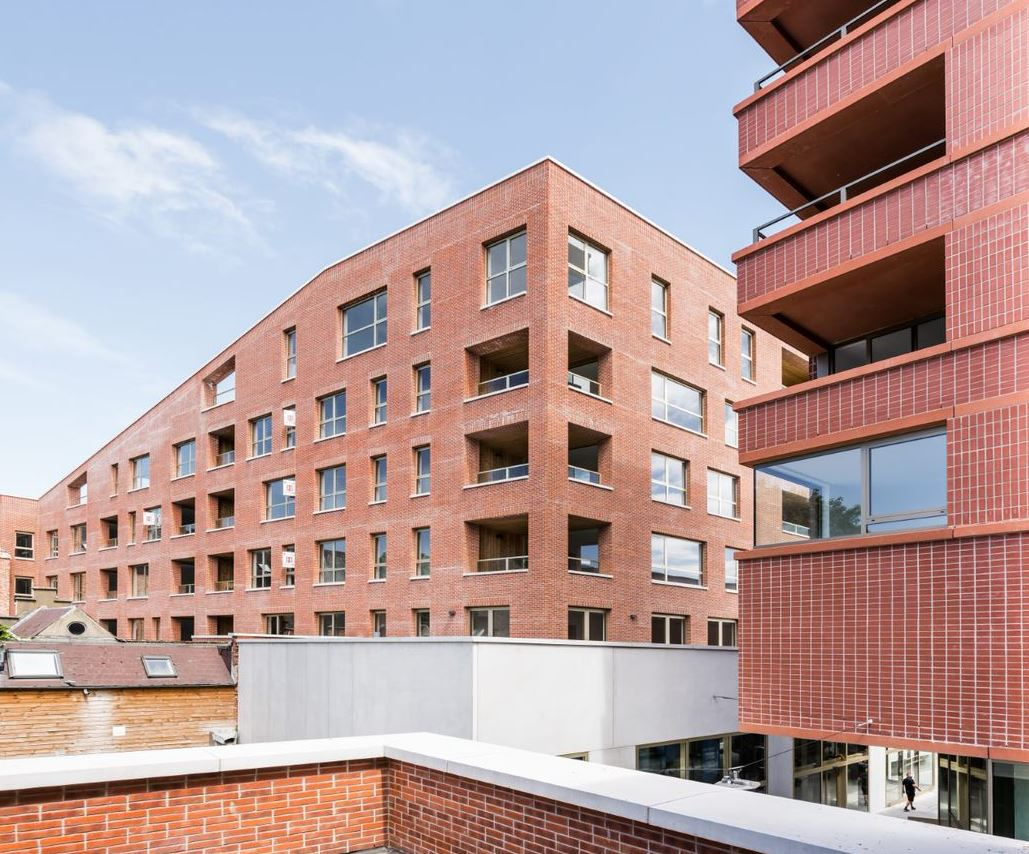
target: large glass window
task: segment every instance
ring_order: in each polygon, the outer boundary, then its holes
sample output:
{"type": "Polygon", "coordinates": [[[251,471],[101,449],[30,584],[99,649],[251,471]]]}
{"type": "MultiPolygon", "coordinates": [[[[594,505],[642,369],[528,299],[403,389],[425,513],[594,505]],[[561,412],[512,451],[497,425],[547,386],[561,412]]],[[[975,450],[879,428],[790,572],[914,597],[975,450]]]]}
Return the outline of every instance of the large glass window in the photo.
{"type": "Polygon", "coordinates": [[[318,582],[323,584],[332,583],[344,583],[346,573],[346,539],[329,540],[318,543],[319,555],[319,575],[318,582]]]}
{"type": "Polygon", "coordinates": [[[495,303],[526,291],[526,235],[524,231],[487,245],[487,305],[495,303]]]}
{"type": "Polygon", "coordinates": [[[295,498],[296,490],[294,478],[285,478],[267,482],[266,487],[266,520],[289,518],[295,516],[295,498]]]}
{"type": "Polygon", "coordinates": [[[346,430],[347,404],[346,390],[333,394],[319,399],[319,438],[327,438],[344,434],[346,430]]]}
{"type": "Polygon", "coordinates": [[[767,775],[766,762],[766,739],[763,735],[736,733],[710,737],[637,747],[637,770],[679,778],[711,783],[716,783],[729,773],[731,769],[738,769],[741,779],[760,783],[763,790],[767,775]]]}
{"type": "Polygon", "coordinates": [[[696,586],[702,584],[703,544],[700,542],[658,533],[652,533],[651,541],[652,563],[652,580],[696,586]]]}
{"type": "Polygon", "coordinates": [[[271,550],[267,548],[263,548],[250,551],[251,577],[250,588],[255,589],[261,589],[270,588],[272,579],[271,550]]]}
{"type": "Polygon", "coordinates": [[[864,811],[868,811],[868,750],[865,746],[835,742],[803,741],[796,740],[794,750],[794,799],[864,811]]]}
{"type": "Polygon", "coordinates": [[[652,371],[652,417],[689,430],[702,433],[704,429],[704,392],[656,371],[652,371]]]}
{"type": "Polygon", "coordinates": [[[852,341],[838,344],[829,350],[829,370],[834,374],[945,342],[945,317],[936,316],[900,328],[882,332],[852,341]]]}
{"type": "Polygon", "coordinates": [[[687,500],[687,465],[686,461],[653,451],[651,458],[651,494],[653,499],[667,503],[686,506],[687,500]]]}
{"type": "Polygon", "coordinates": [[[332,510],[345,508],[346,502],[346,465],[337,466],[319,471],[319,511],[332,510]]]}
{"type": "Polygon", "coordinates": [[[484,637],[510,637],[510,614],[507,606],[497,608],[477,608],[469,610],[470,635],[484,637]]]}
{"type": "Polygon", "coordinates": [[[755,537],[758,545],[942,526],[946,525],[946,433],[938,431],[891,438],[870,444],[762,466],[756,469],[755,537]]]}
{"type": "Polygon", "coordinates": [[[605,311],[608,311],[608,256],[606,252],[584,240],[570,234],[568,240],[568,284],[569,294],[605,311]]]}
{"type": "Polygon", "coordinates": [[[373,348],[387,342],[387,294],[384,290],[343,309],[343,356],[347,357],[373,348]]]}
{"type": "Polygon", "coordinates": [[[652,334],[664,339],[669,338],[668,317],[668,285],[653,278],[651,285],[651,323],[652,334]]]}

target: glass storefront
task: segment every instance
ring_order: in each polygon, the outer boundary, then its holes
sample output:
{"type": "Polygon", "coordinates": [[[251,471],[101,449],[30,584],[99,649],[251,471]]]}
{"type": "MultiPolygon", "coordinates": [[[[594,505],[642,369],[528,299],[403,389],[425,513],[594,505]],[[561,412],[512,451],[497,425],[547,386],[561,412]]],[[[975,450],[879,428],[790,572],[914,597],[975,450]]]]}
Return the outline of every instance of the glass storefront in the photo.
{"type": "Polygon", "coordinates": [[[869,761],[867,746],[838,742],[799,740],[794,743],[794,799],[864,811],[868,811],[868,783],[869,761]]]}
{"type": "Polygon", "coordinates": [[[988,832],[988,798],[987,759],[940,754],[938,760],[938,812],[940,824],[983,833],[988,832]]]}
{"type": "Polygon", "coordinates": [[[709,783],[717,783],[733,768],[738,768],[740,778],[760,783],[763,790],[766,780],[766,739],[763,735],[737,733],[733,734],[637,747],[637,770],[709,783]]]}
{"type": "Polygon", "coordinates": [[[994,761],[992,768],[993,796],[993,831],[995,835],[1029,841],[1029,765],[994,761]]]}
{"type": "Polygon", "coordinates": [[[887,754],[886,804],[891,805],[907,801],[902,784],[905,776],[910,773],[916,784],[924,791],[932,788],[935,783],[935,762],[933,753],[915,750],[890,750],[887,754]]]}

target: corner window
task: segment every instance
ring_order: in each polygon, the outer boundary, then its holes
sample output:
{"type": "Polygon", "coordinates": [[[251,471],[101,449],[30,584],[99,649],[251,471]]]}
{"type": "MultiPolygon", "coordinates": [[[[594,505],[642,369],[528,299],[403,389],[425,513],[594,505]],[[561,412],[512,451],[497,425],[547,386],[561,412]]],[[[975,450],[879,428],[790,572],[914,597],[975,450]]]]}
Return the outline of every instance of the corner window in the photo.
{"type": "Polygon", "coordinates": [[[522,231],[516,234],[487,245],[487,287],[486,304],[491,305],[526,291],[526,233],[522,231]]]}
{"type": "Polygon", "coordinates": [[[707,477],[707,509],[709,514],[732,519],[739,518],[739,481],[738,477],[714,470],[708,468],[707,477]]]}
{"type": "Polygon", "coordinates": [[[343,322],[343,356],[348,357],[387,343],[387,292],[383,290],[365,299],[346,307],[342,310],[343,322]]]}
{"type": "Polygon", "coordinates": [[[724,366],[723,342],[724,338],[724,315],[712,309],[708,313],[708,355],[709,363],[718,366],[724,366]]]}
{"type": "Polygon", "coordinates": [[[604,311],[608,311],[608,253],[584,240],[570,234],[568,240],[568,294],[604,311]]]}
{"type": "Polygon", "coordinates": [[[266,510],[265,519],[270,520],[287,518],[295,516],[295,504],[296,486],[294,478],[282,478],[266,483],[266,510]]]}
{"type": "Polygon", "coordinates": [[[169,657],[165,656],[143,656],[142,661],[145,672],[148,678],[173,678],[177,677],[177,673],[173,663],[169,657]]]}
{"type": "Polygon", "coordinates": [[[176,477],[184,477],[195,473],[196,463],[196,443],[193,439],[180,443],[175,446],[176,469],[176,477]]]}
{"type": "Polygon", "coordinates": [[[665,339],[669,338],[668,311],[668,299],[669,285],[652,278],[651,287],[651,330],[653,335],[665,339]]]}
{"type": "Polygon", "coordinates": [[[703,544],[700,542],[658,533],[652,533],[651,542],[651,554],[652,580],[663,582],[695,586],[700,586],[703,582],[703,544]]]}
{"type": "Polygon", "coordinates": [[[755,367],[756,353],[756,342],[755,333],[744,327],[741,331],[741,377],[746,380],[752,381],[756,381],[756,371],[755,367]]]}
{"type": "Polygon", "coordinates": [[[426,271],[416,276],[415,299],[415,332],[431,327],[431,271],[426,271]]]}
{"type": "Polygon", "coordinates": [[[346,429],[347,403],[346,390],[332,394],[318,399],[319,417],[319,438],[323,439],[345,434],[346,429]]]}
{"type": "Polygon", "coordinates": [[[756,467],[754,488],[762,498],[755,507],[755,538],[758,545],[886,532],[944,527],[947,523],[946,434],[943,430],[898,437],[756,467]]]}
{"type": "Polygon", "coordinates": [[[284,379],[291,379],[296,377],[297,369],[297,344],[296,329],[292,328],[284,331],[284,379]]]}
{"type": "Polygon", "coordinates": [[[656,371],[652,371],[652,416],[657,419],[694,432],[704,433],[704,415],[705,393],[701,390],[656,371]]]}
{"type": "Polygon", "coordinates": [[[31,532],[15,531],[15,538],[14,557],[17,559],[34,559],[34,534],[31,532]]]}
{"type": "Polygon", "coordinates": [[[319,510],[323,511],[341,509],[346,506],[346,464],[318,471],[319,483],[319,510]]]}

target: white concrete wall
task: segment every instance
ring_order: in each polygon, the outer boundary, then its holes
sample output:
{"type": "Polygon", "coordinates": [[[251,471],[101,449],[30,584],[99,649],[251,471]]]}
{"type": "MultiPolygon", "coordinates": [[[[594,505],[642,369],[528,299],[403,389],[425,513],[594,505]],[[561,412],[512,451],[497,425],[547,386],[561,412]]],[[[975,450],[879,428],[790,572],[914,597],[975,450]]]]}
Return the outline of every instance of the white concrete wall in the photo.
{"type": "Polygon", "coordinates": [[[739,725],[735,698],[737,689],[737,651],[723,648],[469,638],[306,638],[242,639],[239,664],[239,725],[241,742],[366,735],[416,730],[434,732],[552,754],[590,752],[590,760],[634,768],[635,745],[734,732],[739,725]]]}

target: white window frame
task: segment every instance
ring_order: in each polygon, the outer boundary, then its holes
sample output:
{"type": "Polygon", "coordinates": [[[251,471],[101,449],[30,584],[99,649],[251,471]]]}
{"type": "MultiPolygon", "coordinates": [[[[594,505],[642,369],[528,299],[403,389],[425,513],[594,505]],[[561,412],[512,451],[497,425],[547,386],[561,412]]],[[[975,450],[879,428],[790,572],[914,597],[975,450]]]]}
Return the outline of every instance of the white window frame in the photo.
{"type": "Polygon", "coordinates": [[[295,559],[296,553],[295,544],[284,544],[281,549],[281,558],[283,565],[283,587],[295,587],[296,569],[295,559]],[[293,554],[293,566],[286,566],[285,554],[293,554]]]}
{"type": "Polygon", "coordinates": [[[431,327],[431,269],[417,274],[415,278],[415,331],[421,331],[431,327]]]}
{"type": "Polygon", "coordinates": [[[431,528],[427,526],[413,529],[415,564],[415,575],[418,577],[428,577],[431,573],[431,528]],[[420,546],[420,540],[423,533],[425,538],[427,546],[425,553],[425,557],[422,557],[422,552],[420,546]]]}
{"type": "Polygon", "coordinates": [[[378,580],[385,580],[387,576],[388,550],[388,537],[386,532],[371,533],[372,567],[372,578],[378,580]],[[380,544],[382,549],[380,554],[380,544]]]}
{"type": "Polygon", "coordinates": [[[388,413],[388,381],[386,376],[376,378],[371,381],[372,391],[372,418],[371,422],[372,426],[381,425],[387,423],[388,413]],[[380,397],[380,388],[381,390],[381,400],[380,397]]]}
{"type": "Polygon", "coordinates": [[[195,474],[196,468],[196,439],[194,438],[179,443],[175,445],[176,470],[176,477],[183,477],[195,474]],[[183,452],[187,454],[184,462],[183,458],[183,452]]]}
{"type": "Polygon", "coordinates": [[[652,408],[652,417],[667,424],[694,433],[703,435],[706,427],[705,411],[706,407],[706,393],[703,389],[681,381],[659,371],[652,370],[651,392],[652,408]],[[670,385],[694,392],[699,396],[699,411],[695,411],[670,402],[668,391],[670,385]],[[670,411],[685,413],[687,419],[694,418],[699,421],[699,427],[691,427],[673,420],[669,417],[670,411]],[[660,381],[660,396],[655,396],[654,381],[660,381]]]}
{"type": "Polygon", "coordinates": [[[388,462],[386,454],[382,454],[371,457],[372,483],[372,503],[377,503],[386,501],[388,497],[388,462]]]}
{"type": "Polygon", "coordinates": [[[388,340],[388,314],[387,289],[381,289],[366,297],[351,303],[341,308],[342,342],[342,357],[347,358],[386,344],[388,340]],[[368,302],[372,302],[372,318],[370,323],[354,329],[348,329],[348,316],[350,312],[368,302]],[[349,343],[353,335],[369,329],[373,329],[372,343],[368,346],[358,350],[349,351],[349,343]]]}
{"type": "Polygon", "coordinates": [[[275,479],[265,482],[265,511],[264,520],[268,521],[292,518],[296,515],[295,477],[284,477],[275,479]],[[276,484],[282,484],[282,502],[272,504],[272,491],[276,484]],[[292,483],[294,487],[293,494],[286,494],[286,483],[292,483]]]}
{"type": "Polygon", "coordinates": [[[708,313],[708,327],[707,331],[708,349],[708,360],[710,364],[720,367],[724,367],[724,354],[725,320],[724,314],[710,307],[708,313]]]}
{"type": "Polygon", "coordinates": [[[740,550],[725,545],[724,550],[724,581],[726,590],[732,592],[738,592],[739,588],[739,564],[735,554],[740,550]]]}
{"type": "Polygon", "coordinates": [[[510,637],[510,610],[509,606],[498,606],[496,607],[468,608],[469,630],[469,635],[475,637],[510,637]],[[500,635],[496,634],[495,624],[495,620],[497,612],[502,612],[507,615],[508,625],[508,629],[507,634],[500,635]],[[486,614],[486,634],[474,634],[474,620],[476,614],[486,614]]]}
{"type": "Polygon", "coordinates": [[[591,608],[569,608],[568,611],[569,618],[572,613],[581,613],[583,616],[583,631],[584,637],[579,640],[599,642],[603,642],[607,640],[607,623],[608,611],[603,609],[591,608]],[[603,637],[597,638],[591,636],[591,616],[599,613],[602,617],[603,633],[603,637]]]}
{"type": "Polygon", "coordinates": [[[415,405],[414,410],[416,414],[431,411],[431,363],[426,362],[414,367],[415,405]]]}
{"type": "Polygon", "coordinates": [[[295,620],[293,612],[279,612],[281,613],[264,614],[265,628],[267,634],[279,636],[292,636],[295,632],[295,620]]]}
{"type": "Polygon", "coordinates": [[[739,448],[739,422],[738,413],[734,410],[733,403],[727,400],[724,404],[725,444],[730,447],[735,448],[739,448]]]}
{"type": "Polygon", "coordinates": [[[738,646],[738,620],[730,618],[709,617],[707,622],[708,624],[708,645],[721,647],[730,646],[738,646]],[[718,644],[710,644],[710,636],[712,625],[718,625],[718,644]],[[728,626],[732,626],[735,643],[731,644],[725,643],[726,635],[726,630],[728,626]]]}
{"type": "Polygon", "coordinates": [[[574,248],[581,249],[584,256],[584,268],[579,267],[568,260],[568,270],[583,277],[582,288],[582,294],[578,295],[573,292],[573,286],[569,284],[569,296],[608,313],[610,304],[609,284],[610,276],[610,253],[593,244],[586,239],[573,233],[569,233],[568,238],[569,249],[574,248]],[[602,256],[604,279],[599,279],[590,275],[590,260],[595,256],[602,256]],[[603,298],[601,305],[590,299],[591,284],[602,288],[603,298]]]}
{"type": "Polygon", "coordinates": [[[651,334],[664,340],[669,340],[670,335],[669,322],[669,297],[670,287],[667,283],[652,277],[651,284],[651,334]],[[658,292],[660,288],[660,307],[655,306],[655,297],[658,292]],[[660,324],[660,332],[656,331],[654,326],[660,324]]]}
{"type": "Polygon", "coordinates": [[[686,460],[657,451],[652,450],[651,457],[651,498],[656,501],[674,506],[689,507],[689,464],[686,460]],[[681,466],[683,487],[675,486],[669,478],[669,470],[672,465],[681,466]],[[655,479],[653,475],[655,458],[661,458],[663,479],[655,479]],[[668,495],[682,492],[682,502],[670,500],[668,495]],[[655,493],[658,486],[665,497],[659,497],[655,493]]]}
{"type": "Polygon", "coordinates": [[[707,510],[708,514],[730,519],[740,519],[740,510],[739,506],[740,496],[739,480],[737,476],[709,468],[707,472],[707,510]]]}
{"type": "MultiPolygon", "coordinates": [[[[284,425],[284,435],[283,450],[292,449],[296,447],[296,423],[292,425],[284,425]]],[[[283,407],[283,413],[289,412],[293,412],[295,422],[296,406],[291,406],[283,407]]]]}
{"type": "Polygon", "coordinates": [[[319,423],[319,439],[327,439],[346,434],[347,423],[347,395],[346,388],[342,390],[317,398],[319,423]],[[327,411],[331,404],[331,412],[327,411]]]}
{"type": "Polygon", "coordinates": [[[270,589],[272,585],[272,568],[271,549],[267,547],[249,550],[250,562],[250,580],[249,589],[270,589]]]}
{"type": "Polygon", "coordinates": [[[133,489],[140,489],[150,487],[150,454],[145,454],[134,458],[131,460],[133,471],[133,489]]]}
{"type": "Polygon", "coordinates": [[[328,637],[342,637],[346,635],[345,618],[345,611],[333,611],[331,612],[318,612],[318,620],[319,636],[328,637]]]}
{"type": "Polygon", "coordinates": [[[285,351],[284,378],[288,380],[296,377],[297,373],[297,335],[296,326],[284,331],[284,347],[285,351]]]}
{"type": "Polygon", "coordinates": [[[689,632],[690,630],[689,615],[680,615],[660,613],[651,613],[652,633],[654,620],[660,620],[663,624],[663,630],[664,640],[651,642],[667,645],[673,645],[677,646],[681,644],[674,644],[670,639],[671,635],[670,626],[673,620],[683,622],[682,633],[683,640],[681,645],[688,645],[690,642],[689,632]]]}
{"type": "Polygon", "coordinates": [[[527,233],[524,228],[514,233],[486,244],[486,306],[493,305],[526,292],[527,288],[527,233]],[[524,239],[525,245],[525,259],[517,264],[511,265],[511,243],[520,237],[524,239]],[[501,245],[505,245],[505,266],[501,269],[493,270],[492,265],[492,256],[490,250],[501,245]],[[526,286],[519,290],[512,291],[510,279],[513,272],[520,269],[526,269],[526,286]],[[504,284],[503,295],[491,300],[491,283],[502,278],[504,284]]]}
{"type": "Polygon", "coordinates": [[[651,532],[651,579],[662,583],[679,585],[689,587],[704,587],[705,542],[658,532],[651,532]],[[668,562],[668,549],[669,541],[675,541],[689,544],[697,547],[698,556],[697,569],[698,574],[696,578],[683,574],[670,573],[671,566],[668,562]],[[655,541],[660,541],[661,557],[657,563],[654,562],[655,541]]]}
{"type": "Polygon", "coordinates": [[[424,445],[413,448],[414,468],[414,490],[413,494],[418,496],[431,494],[431,445],[424,445]]]}
{"type": "Polygon", "coordinates": [[[15,531],[14,558],[20,560],[34,560],[34,532],[15,531]],[[19,543],[19,538],[27,538],[27,545],[25,542],[19,543]]]}
{"type": "Polygon", "coordinates": [[[335,584],[344,583],[346,579],[346,538],[342,537],[329,540],[318,541],[319,570],[318,579],[318,584],[335,584]],[[331,555],[342,554],[343,560],[343,566],[326,566],[325,561],[326,555],[330,553],[327,547],[331,547],[331,555]]]}
{"type": "Polygon", "coordinates": [[[744,380],[756,382],[756,333],[746,327],[742,327],[741,332],[741,376],[744,380]]]}
{"type": "Polygon", "coordinates": [[[250,420],[251,458],[263,457],[272,453],[273,433],[272,418],[271,414],[266,414],[250,420]]]}
{"type": "Polygon", "coordinates": [[[319,490],[319,511],[325,511],[341,509],[346,508],[347,478],[346,463],[318,470],[319,490]],[[327,485],[332,487],[331,491],[326,490],[327,485]],[[331,483],[326,482],[331,478],[331,483]]]}

